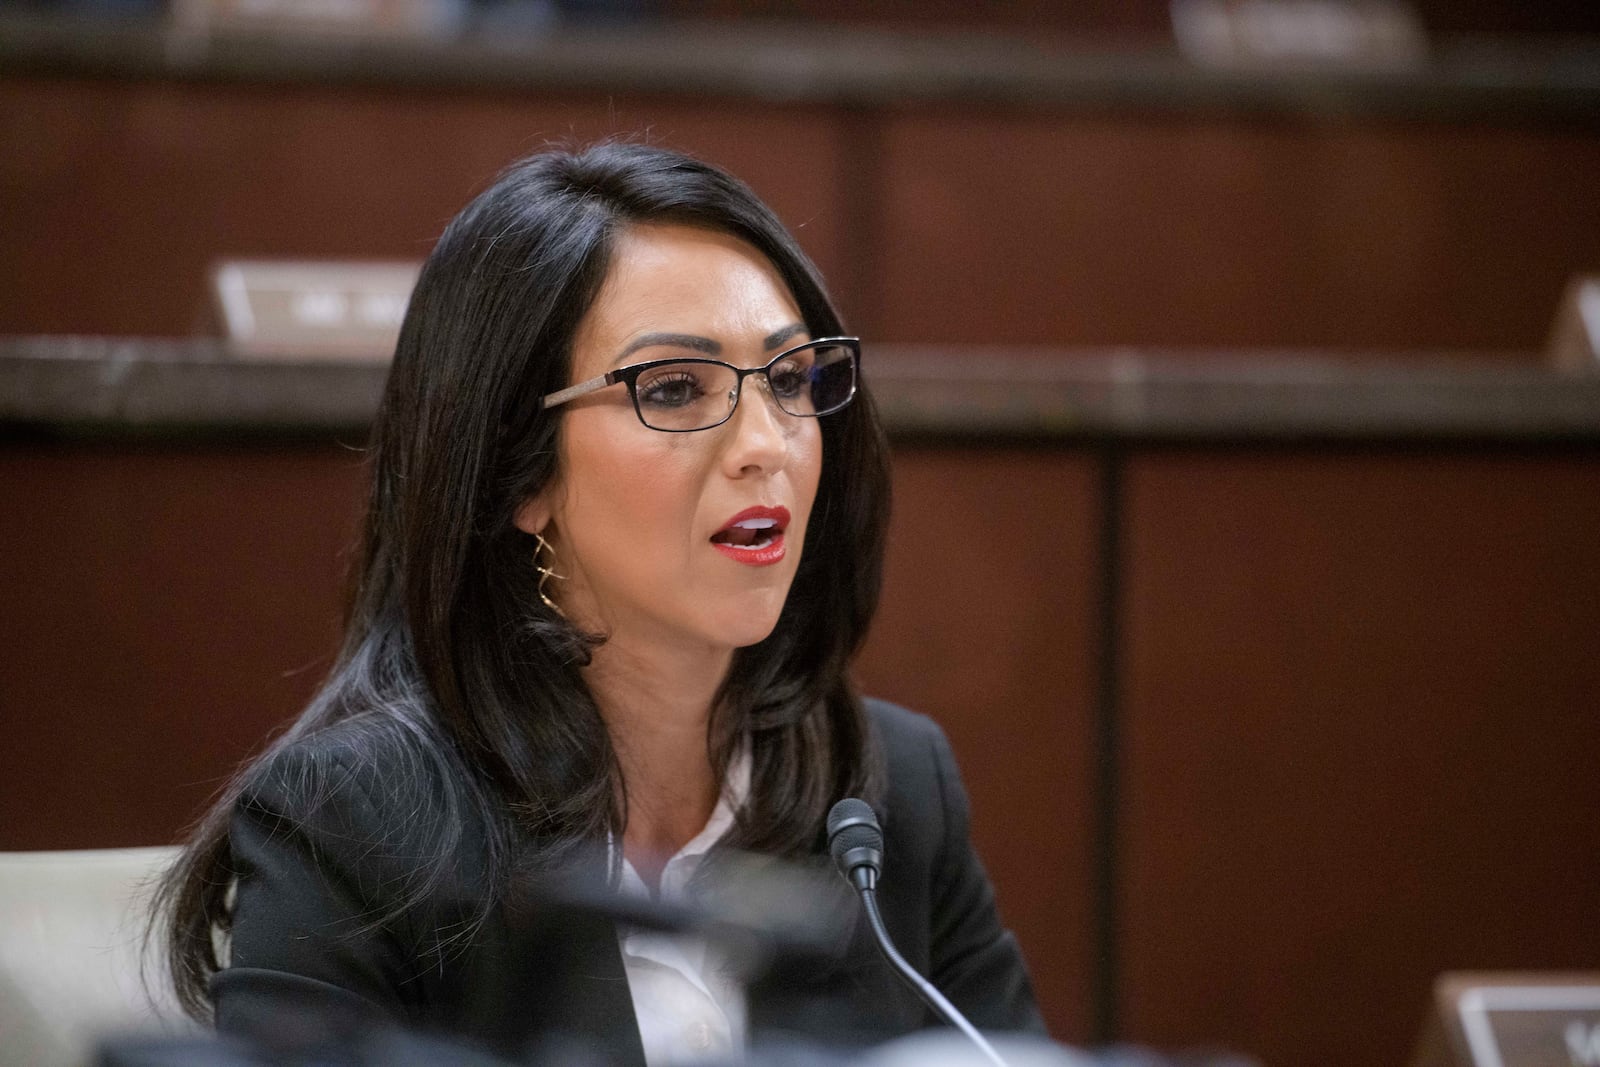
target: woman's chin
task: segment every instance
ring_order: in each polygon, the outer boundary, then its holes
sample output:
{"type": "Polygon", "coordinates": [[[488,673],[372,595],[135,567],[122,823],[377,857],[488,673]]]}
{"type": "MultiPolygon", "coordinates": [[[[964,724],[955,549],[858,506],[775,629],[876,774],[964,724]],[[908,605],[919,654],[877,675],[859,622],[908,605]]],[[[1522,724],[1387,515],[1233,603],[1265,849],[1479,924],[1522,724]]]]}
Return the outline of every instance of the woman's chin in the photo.
{"type": "Polygon", "coordinates": [[[778,616],[775,612],[771,617],[763,620],[742,620],[740,625],[724,630],[725,642],[727,646],[735,649],[749,647],[760,643],[770,636],[776,627],[778,616]]]}
{"type": "Polygon", "coordinates": [[[777,626],[783,605],[781,600],[774,603],[741,604],[720,615],[710,629],[716,636],[716,643],[735,649],[747,647],[758,644],[770,636],[777,626]]]}

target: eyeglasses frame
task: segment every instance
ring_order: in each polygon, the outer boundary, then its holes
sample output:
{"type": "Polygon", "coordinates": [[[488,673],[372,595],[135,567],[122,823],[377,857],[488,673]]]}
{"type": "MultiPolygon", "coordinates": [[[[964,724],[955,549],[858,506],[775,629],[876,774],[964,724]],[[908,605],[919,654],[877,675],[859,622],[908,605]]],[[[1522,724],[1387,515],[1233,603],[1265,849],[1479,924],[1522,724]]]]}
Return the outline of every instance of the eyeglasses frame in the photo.
{"type": "Polygon", "coordinates": [[[636,414],[643,426],[658,432],[690,433],[713,429],[724,424],[732,418],[742,397],[743,380],[748,376],[761,375],[767,382],[768,392],[784,413],[794,417],[813,418],[834,413],[848,406],[858,391],[861,354],[859,337],[838,336],[815,339],[778,352],[762,367],[740,368],[721,360],[699,357],[680,357],[647,361],[612,370],[602,375],[546,395],[539,400],[542,410],[548,410],[611,385],[625,383],[636,414]],[[638,377],[647,370],[664,365],[683,363],[721,366],[736,373],[734,399],[726,415],[716,423],[688,429],[674,429],[655,426],[648,422],[639,406],[636,384],[638,377]],[[850,350],[853,370],[850,394],[842,403],[826,411],[801,414],[789,411],[772,392],[770,378],[766,377],[771,368],[784,359],[804,350],[829,346],[841,346],[850,350]]]}

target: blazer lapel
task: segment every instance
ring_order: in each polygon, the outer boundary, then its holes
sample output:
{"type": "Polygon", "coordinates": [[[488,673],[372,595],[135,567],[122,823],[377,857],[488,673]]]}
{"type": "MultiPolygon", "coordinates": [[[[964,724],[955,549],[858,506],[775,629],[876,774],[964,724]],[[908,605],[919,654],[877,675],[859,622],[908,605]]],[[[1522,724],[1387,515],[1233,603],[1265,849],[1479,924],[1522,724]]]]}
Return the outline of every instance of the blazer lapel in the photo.
{"type": "Polygon", "coordinates": [[[547,898],[530,905],[526,900],[503,909],[498,936],[485,936],[486,958],[476,977],[469,1029],[484,1036],[503,1053],[536,1063],[597,1064],[645,1067],[644,1054],[614,922],[584,909],[554,903],[547,898]]]}

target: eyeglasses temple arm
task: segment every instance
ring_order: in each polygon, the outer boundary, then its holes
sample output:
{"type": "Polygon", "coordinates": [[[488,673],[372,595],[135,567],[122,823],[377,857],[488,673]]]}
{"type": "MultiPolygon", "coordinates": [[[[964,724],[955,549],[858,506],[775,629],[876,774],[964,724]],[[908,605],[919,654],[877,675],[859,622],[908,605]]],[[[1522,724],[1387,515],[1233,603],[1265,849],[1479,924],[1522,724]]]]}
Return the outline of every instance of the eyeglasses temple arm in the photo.
{"type": "Polygon", "coordinates": [[[542,398],[541,407],[547,410],[597,390],[613,383],[613,371],[606,374],[549,394],[542,398]]]}

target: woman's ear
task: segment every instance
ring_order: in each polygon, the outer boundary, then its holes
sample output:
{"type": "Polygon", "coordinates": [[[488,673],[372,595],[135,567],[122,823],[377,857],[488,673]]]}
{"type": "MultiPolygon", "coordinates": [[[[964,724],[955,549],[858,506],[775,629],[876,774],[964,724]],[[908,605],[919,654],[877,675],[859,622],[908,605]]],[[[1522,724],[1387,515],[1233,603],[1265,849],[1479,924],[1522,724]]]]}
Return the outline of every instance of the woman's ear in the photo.
{"type": "Polygon", "coordinates": [[[553,511],[550,501],[551,488],[547,488],[538,494],[529,498],[519,505],[514,514],[514,525],[520,530],[530,535],[540,534],[550,523],[553,511]]]}

